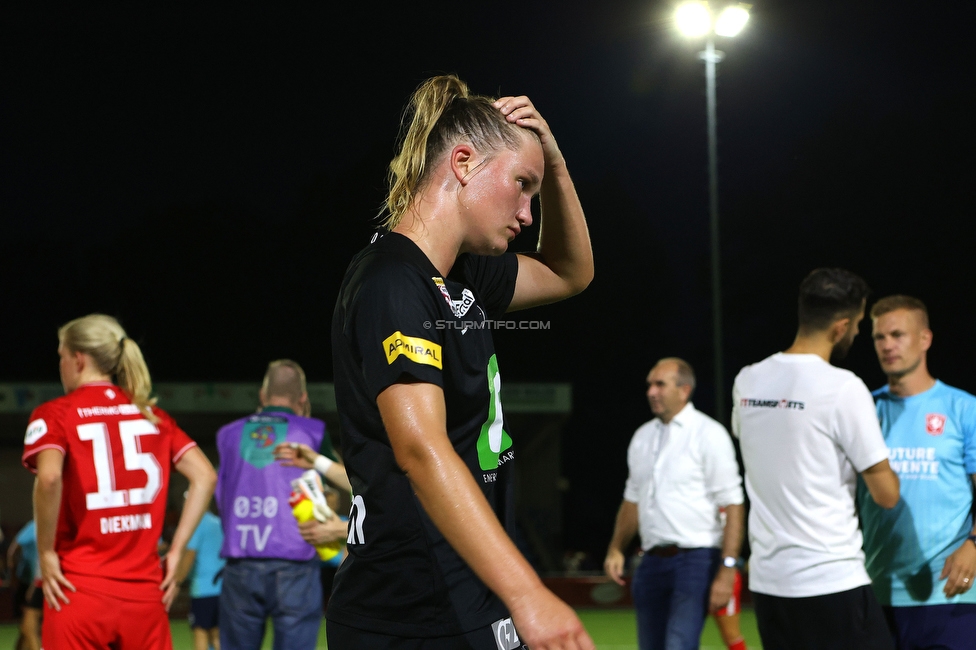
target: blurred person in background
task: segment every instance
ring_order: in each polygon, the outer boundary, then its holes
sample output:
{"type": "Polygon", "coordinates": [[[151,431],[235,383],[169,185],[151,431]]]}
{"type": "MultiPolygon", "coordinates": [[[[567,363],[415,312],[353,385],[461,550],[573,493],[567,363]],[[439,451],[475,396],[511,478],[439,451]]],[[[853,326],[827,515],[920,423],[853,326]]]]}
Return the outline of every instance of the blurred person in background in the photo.
{"type": "Polygon", "coordinates": [[[827,268],[813,270],[801,283],[798,300],[798,329],[792,346],[742,370],[734,381],[732,428],[740,442],[751,509],[749,521],[750,562],[749,583],[764,649],[785,648],[887,650],[893,648],[881,608],[869,584],[854,497],[857,475],[861,474],[872,500],[885,510],[894,507],[899,498],[899,479],[892,471],[871,396],[863,381],[851,372],[831,365],[831,359],[843,359],[857,335],[869,289],[863,278],[843,269],[827,268]]]}
{"type": "Polygon", "coordinates": [[[891,511],[875,505],[864,482],[859,482],[858,491],[867,569],[899,649],[921,648],[968,649],[976,647],[976,595],[972,588],[976,573],[976,531],[973,524],[973,490],[976,483],[976,397],[933,378],[928,368],[927,354],[933,339],[927,307],[920,299],[899,294],[878,300],[871,309],[874,344],[880,365],[889,383],[873,393],[892,468],[900,478],[901,500],[891,511]]]}
{"type": "MultiPolygon", "coordinates": [[[[643,555],[634,575],[632,588],[640,650],[689,650],[698,648],[706,614],[728,609],[735,591],[739,553],[743,536],[744,514],[742,483],[731,437],[723,426],[696,409],[690,400],[695,387],[695,374],[686,360],[665,357],[656,363],[647,376],[647,399],[655,418],[641,426],[632,437],[627,456],[629,475],[604,564],[605,574],[623,586],[624,552],[638,532],[643,555]]],[[[737,650],[746,648],[741,637],[731,646],[737,650]]]]}
{"type": "MultiPolygon", "coordinates": [[[[275,450],[283,443],[320,449],[328,463],[336,466],[323,420],[309,417],[311,411],[304,372],[298,363],[285,359],[269,363],[259,394],[261,409],[255,414],[230,422],[217,432],[217,448],[220,456],[216,497],[224,534],[221,556],[227,560],[219,600],[220,642],[224,650],[260,649],[268,616],[273,622],[275,650],[308,650],[316,648],[322,616],[322,593],[316,549],[303,538],[289,505],[292,480],[302,476],[302,469],[294,463],[276,460],[275,450]]],[[[327,522],[306,522],[329,541],[344,539],[347,533],[346,524],[336,516],[327,522]]]]}
{"type": "Polygon", "coordinates": [[[58,330],[61,381],[66,394],[34,409],[26,432],[23,463],[36,474],[33,497],[40,574],[45,603],[42,641],[45,648],[101,648],[112,647],[169,650],[172,644],[167,611],[177,591],[176,570],[179,560],[213,493],[216,477],[213,467],[193,440],[151,398],[151,380],[141,350],[113,317],[95,314],[71,321],[58,330]],[[161,568],[157,549],[164,522],[170,472],[173,467],[189,480],[189,494],[161,568]]]}
{"type": "Polygon", "coordinates": [[[7,550],[7,562],[14,584],[14,612],[20,616],[20,620],[15,650],[41,650],[41,626],[43,602],[43,593],[38,584],[40,577],[39,573],[35,526],[33,520],[23,526],[12,541],[7,550]]]}
{"type": "Polygon", "coordinates": [[[194,650],[207,650],[211,647],[215,650],[220,650],[219,633],[219,597],[222,586],[221,574],[226,562],[220,555],[224,537],[220,518],[208,510],[204,515],[189,541],[185,552],[177,569],[177,583],[182,584],[185,580],[190,579],[190,609],[188,621],[193,635],[194,650]]]}

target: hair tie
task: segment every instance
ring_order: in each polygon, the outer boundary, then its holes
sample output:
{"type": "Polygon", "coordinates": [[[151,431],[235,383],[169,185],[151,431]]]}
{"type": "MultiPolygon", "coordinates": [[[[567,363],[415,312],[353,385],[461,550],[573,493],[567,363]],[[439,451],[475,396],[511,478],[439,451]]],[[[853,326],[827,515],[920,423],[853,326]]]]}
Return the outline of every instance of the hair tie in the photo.
{"type": "Polygon", "coordinates": [[[120,351],[124,350],[124,341],[125,341],[127,337],[126,336],[122,336],[119,341],[119,345],[120,351]]]}

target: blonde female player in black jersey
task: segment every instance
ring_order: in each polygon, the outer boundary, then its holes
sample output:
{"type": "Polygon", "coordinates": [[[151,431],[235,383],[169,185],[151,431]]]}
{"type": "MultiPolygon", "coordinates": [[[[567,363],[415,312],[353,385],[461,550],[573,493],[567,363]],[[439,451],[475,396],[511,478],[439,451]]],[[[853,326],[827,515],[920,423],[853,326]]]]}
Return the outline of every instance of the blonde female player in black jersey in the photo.
{"type": "Polygon", "coordinates": [[[573,610],[549,591],[513,543],[515,434],[509,435],[499,400],[500,377],[491,337],[491,323],[509,312],[560,300],[581,292],[593,278],[592,251],[583,212],[563,157],[546,122],[526,96],[491,98],[475,95],[454,75],[430,78],[415,92],[403,123],[407,127],[399,153],[391,164],[385,231],[351,261],[340,292],[333,321],[332,342],[343,455],[354,493],[346,558],[338,570],[327,614],[329,648],[518,649],[593,649],[593,644],[573,610]],[[543,223],[536,253],[505,254],[512,239],[532,221],[530,204],[540,193],[543,223]]]}

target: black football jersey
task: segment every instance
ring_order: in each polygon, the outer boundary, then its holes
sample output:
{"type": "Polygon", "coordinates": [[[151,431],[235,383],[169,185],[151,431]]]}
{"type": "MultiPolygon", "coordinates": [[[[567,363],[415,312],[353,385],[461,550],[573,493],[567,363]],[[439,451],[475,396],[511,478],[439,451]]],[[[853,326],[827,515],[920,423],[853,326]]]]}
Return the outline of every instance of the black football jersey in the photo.
{"type": "Polygon", "coordinates": [[[491,322],[503,316],[513,297],[518,266],[516,254],[491,257],[463,254],[445,278],[411,240],[395,232],[378,237],[354,258],[346,272],[333,317],[332,338],[336,398],[340,419],[342,452],[354,493],[349,523],[348,556],[338,570],[326,617],[345,625],[384,634],[423,637],[463,634],[507,616],[504,606],[448,544],[427,515],[395,459],[376,404],[377,395],[391,385],[405,380],[429,382],[444,389],[448,436],[510,536],[514,536],[514,447],[501,409],[499,372],[491,335],[491,322]]]}

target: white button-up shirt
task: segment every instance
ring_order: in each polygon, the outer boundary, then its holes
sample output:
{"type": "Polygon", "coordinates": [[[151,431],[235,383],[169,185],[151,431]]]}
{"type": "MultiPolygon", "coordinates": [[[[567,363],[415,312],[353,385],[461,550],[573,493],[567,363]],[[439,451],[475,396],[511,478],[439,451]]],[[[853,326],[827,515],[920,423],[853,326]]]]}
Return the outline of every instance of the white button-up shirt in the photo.
{"type": "Polygon", "coordinates": [[[637,505],[642,549],[647,550],[655,546],[675,544],[684,548],[721,547],[723,530],[719,507],[743,504],[742,483],[731,438],[723,426],[699,411],[690,402],[666,425],[658,418],[644,424],[635,432],[628,450],[629,473],[623,498],[637,505]]]}

